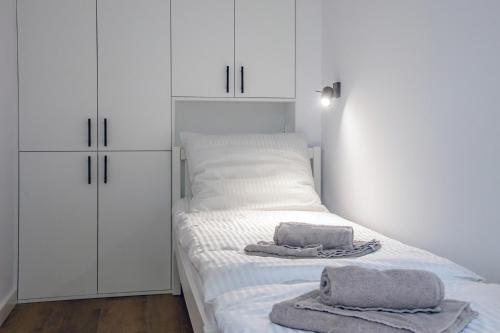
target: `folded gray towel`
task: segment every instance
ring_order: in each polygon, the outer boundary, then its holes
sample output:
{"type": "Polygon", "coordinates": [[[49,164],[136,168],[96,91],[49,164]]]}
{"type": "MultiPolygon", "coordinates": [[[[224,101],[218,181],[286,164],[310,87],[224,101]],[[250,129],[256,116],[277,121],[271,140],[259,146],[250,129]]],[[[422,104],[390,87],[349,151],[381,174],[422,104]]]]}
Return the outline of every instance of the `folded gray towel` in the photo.
{"type": "Polygon", "coordinates": [[[441,313],[427,313],[405,314],[375,311],[366,311],[344,310],[322,304],[319,300],[319,291],[315,290],[294,299],[275,304],[270,315],[270,320],[274,323],[291,328],[324,333],[406,333],[457,333],[462,331],[478,314],[470,308],[468,303],[451,300],[446,300],[441,303],[441,313]]]}
{"type": "Polygon", "coordinates": [[[321,244],[324,249],[345,249],[350,250],[353,246],[353,228],[348,226],[341,226],[319,225],[296,222],[282,222],[275,228],[274,239],[274,243],[277,245],[286,245],[296,247],[303,247],[321,244]]]}
{"type": "Polygon", "coordinates": [[[419,270],[411,270],[399,269],[382,271],[354,266],[345,266],[343,267],[326,267],[323,271],[320,283],[320,296],[323,303],[332,306],[355,310],[379,310],[397,312],[434,312],[440,309],[435,309],[442,301],[444,297],[444,285],[438,276],[430,272],[419,270]]]}
{"type": "Polygon", "coordinates": [[[330,258],[360,257],[376,251],[381,248],[380,242],[376,240],[374,240],[367,242],[354,242],[351,249],[331,249],[325,250],[322,245],[311,245],[304,247],[295,247],[287,245],[277,245],[272,242],[265,242],[261,241],[256,244],[247,245],[244,250],[247,255],[266,257],[275,257],[288,259],[311,258],[315,258],[319,259],[330,258]]]}
{"type": "Polygon", "coordinates": [[[275,244],[272,242],[261,241],[256,244],[252,244],[248,245],[244,248],[245,253],[249,255],[267,257],[294,258],[309,258],[318,257],[319,252],[323,249],[321,245],[312,245],[305,247],[293,247],[285,245],[281,246],[275,244]]]}

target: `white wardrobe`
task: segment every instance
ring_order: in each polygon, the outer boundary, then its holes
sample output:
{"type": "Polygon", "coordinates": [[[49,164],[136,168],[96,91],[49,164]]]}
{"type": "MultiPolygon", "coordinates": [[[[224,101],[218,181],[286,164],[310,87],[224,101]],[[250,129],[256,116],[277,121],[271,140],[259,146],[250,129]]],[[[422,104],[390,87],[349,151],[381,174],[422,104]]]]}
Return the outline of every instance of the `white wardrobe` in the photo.
{"type": "Polygon", "coordinates": [[[172,104],[175,98],[191,97],[198,100],[218,98],[237,99],[283,99],[289,101],[295,97],[295,0],[18,0],[19,90],[19,197],[19,298],[21,302],[56,299],[170,292],[172,282],[171,255],[171,190],[172,104]]]}
{"type": "Polygon", "coordinates": [[[18,0],[19,41],[20,127],[20,168],[19,299],[26,300],[65,297],[90,296],[98,294],[166,291],[170,289],[171,271],[170,217],[171,213],[170,184],[171,175],[170,30],[170,2],[162,0],[18,0]]]}

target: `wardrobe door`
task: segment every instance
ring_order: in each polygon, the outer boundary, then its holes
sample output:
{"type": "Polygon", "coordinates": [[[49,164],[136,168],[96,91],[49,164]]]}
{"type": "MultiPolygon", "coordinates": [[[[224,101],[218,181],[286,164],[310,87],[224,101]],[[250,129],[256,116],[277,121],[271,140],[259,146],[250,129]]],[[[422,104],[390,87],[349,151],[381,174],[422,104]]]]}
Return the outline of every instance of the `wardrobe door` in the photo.
{"type": "Polygon", "coordinates": [[[28,299],[77,296],[95,294],[97,289],[97,153],[73,152],[20,152],[20,172],[19,255],[19,299],[28,299]]]}
{"type": "Polygon", "coordinates": [[[172,79],[173,85],[172,96],[223,97],[234,97],[233,83],[234,75],[234,0],[172,0],[172,79]]]}
{"type": "Polygon", "coordinates": [[[171,93],[170,84],[170,0],[98,0],[98,11],[99,75],[99,150],[170,150],[171,107],[170,98],[171,93]]]}
{"type": "Polygon", "coordinates": [[[236,96],[242,97],[295,98],[295,0],[235,0],[235,50],[236,82],[235,86],[236,96]]]}
{"type": "Polygon", "coordinates": [[[96,34],[96,0],[18,0],[19,98],[20,151],[80,151],[95,149],[96,145],[97,85],[96,34]]]}
{"type": "Polygon", "coordinates": [[[171,152],[109,152],[99,154],[100,177],[99,192],[99,293],[157,291],[170,289],[171,269],[171,152]]]}

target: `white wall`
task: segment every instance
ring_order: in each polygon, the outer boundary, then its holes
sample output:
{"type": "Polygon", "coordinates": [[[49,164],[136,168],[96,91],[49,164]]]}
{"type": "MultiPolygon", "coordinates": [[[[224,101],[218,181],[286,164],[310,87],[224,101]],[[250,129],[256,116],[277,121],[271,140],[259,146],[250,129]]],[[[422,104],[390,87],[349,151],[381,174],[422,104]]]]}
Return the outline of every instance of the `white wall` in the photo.
{"type": "Polygon", "coordinates": [[[293,103],[273,102],[252,102],[248,103],[244,102],[218,101],[176,101],[174,105],[175,132],[173,140],[175,145],[180,145],[180,133],[188,131],[200,133],[213,134],[254,133],[273,133],[293,130],[293,128],[288,129],[288,121],[292,122],[291,126],[293,126],[293,118],[294,110],[293,103]]]}
{"type": "Polygon", "coordinates": [[[323,79],[325,83],[338,79],[343,83],[343,98],[334,110],[323,114],[323,141],[325,153],[325,197],[328,207],[342,215],[408,243],[419,246],[450,258],[500,283],[500,265],[492,263],[500,257],[500,200],[500,18],[500,0],[408,0],[324,0],[323,79]]]}
{"type": "Polygon", "coordinates": [[[321,47],[322,17],[322,0],[296,0],[296,69],[296,109],[295,113],[296,131],[304,133],[308,140],[312,144],[319,144],[321,141],[321,109],[319,105],[318,93],[314,91],[321,89],[321,63],[322,51],[321,47]]]}
{"type": "Polygon", "coordinates": [[[6,315],[5,304],[16,290],[17,286],[17,265],[16,261],[17,255],[17,136],[17,68],[16,21],[15,0],[1,0],[0,5],[0,324],[6,315]]]}

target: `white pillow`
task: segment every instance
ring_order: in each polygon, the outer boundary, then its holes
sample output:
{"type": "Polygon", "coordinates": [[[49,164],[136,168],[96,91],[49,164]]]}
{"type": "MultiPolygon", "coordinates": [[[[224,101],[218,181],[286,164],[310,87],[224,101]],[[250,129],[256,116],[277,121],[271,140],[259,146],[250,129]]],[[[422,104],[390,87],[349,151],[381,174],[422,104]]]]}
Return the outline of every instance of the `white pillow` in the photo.
{"type": "Polygon", "coordinates": [[[306,141],[300,136],[295,134],[206,135],[191,133],[181,133],[181,142],[186,154],[191,185],[192,198],[190,202],[190,212],[215,210],[238,209],[269,210],[313,210],[324,211],[321,201],[314,188],[314,184],[306,141]]]}

